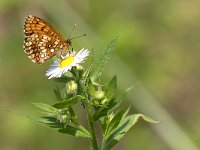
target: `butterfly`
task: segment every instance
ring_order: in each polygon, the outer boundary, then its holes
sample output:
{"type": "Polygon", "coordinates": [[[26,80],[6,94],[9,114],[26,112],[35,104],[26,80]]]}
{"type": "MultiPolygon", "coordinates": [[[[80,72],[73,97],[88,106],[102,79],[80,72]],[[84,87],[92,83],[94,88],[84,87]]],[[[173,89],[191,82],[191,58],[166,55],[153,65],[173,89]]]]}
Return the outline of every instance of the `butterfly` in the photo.
{"type": "Polygon", "coordinates": [[[69,47],[71,46],[71,41],[70,39],[66,40],[64,38],[59,32],[54,29],[51,25],[40,18],[35,16],[30,15],[26,17],[24,25],[24,33],[25,37],[23,46],[25,54],[35,63],[41,64],[45,62],[53,57],[58,54],[60,56],[64,53],[69,51],[69,47]]]}

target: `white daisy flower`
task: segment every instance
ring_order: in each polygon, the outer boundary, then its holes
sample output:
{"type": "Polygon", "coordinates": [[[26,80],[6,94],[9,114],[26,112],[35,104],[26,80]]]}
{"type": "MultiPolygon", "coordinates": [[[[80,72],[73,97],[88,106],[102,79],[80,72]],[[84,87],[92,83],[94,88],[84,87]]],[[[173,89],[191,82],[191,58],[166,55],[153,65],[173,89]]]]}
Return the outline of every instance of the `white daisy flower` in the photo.
{"type": "Polygon", "coordinates": [[[72,68],[73,66],[77,66],[81,63],[84,62],[84,61],[89,54],[89,50],[84,48],[82,49],[77,53],[74,51],[70,53],[69,53],[64,57],[63,58],[63,59],[59,61],[55,61],[52,66],[48,71],[47,70],[46,76],[48,76],[48,79],[54,78],[58,78],[62,76],[62,74],[66,72],[72,68]]]}

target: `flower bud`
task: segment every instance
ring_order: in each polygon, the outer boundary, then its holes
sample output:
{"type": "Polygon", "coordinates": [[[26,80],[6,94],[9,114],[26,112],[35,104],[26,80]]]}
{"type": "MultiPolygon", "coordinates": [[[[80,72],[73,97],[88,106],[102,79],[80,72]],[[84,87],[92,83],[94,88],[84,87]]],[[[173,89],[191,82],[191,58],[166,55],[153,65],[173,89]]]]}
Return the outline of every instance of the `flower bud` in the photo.
{"type": "Polygon", "coordinates": [[[79,72],[79,76],[82,77],[84,71],[82,66],[78,65],[79,66],[76,66],[77,71],[79,72]]]}
{"type": "Polygon", "coordinates": [[[95,96],[96,101],[97,100],[101,100],[105,97],[105,93],[102,91],[96,91],[95,96]]]}
{"type": "Polygon", "coordinates": [[[72,81],[70,81],[66,83],[66,90],[68,94],[72,94],[76,92],[77,90],[77,86],[76,82],[72,81]]]}
{"type": "Polygon", "coordinates": [[[70,121],[70,115],[68,109],[68,108],[64,109],[59,109],[59,114],[57,116],[57,121],[58,119],[60,123],[69,123],[70,121]]]}
{"type": "Polygon", "coordinates": [[[83,67],[81,65],[77,65],[79,66],[76,66],[77,70],[79,71],[83,71],[83,67]]]}
{"type": "Polygon", "coordinates": [[[60,123],[65,123],[69,122],[70,119],[69,118],[67,115],[61,115],[58,117],[56,118],[58,119],[60,123]]]}
{"type": "Polygon", "coordinates": [[[102,105],[105,105],[108,101],[107,97],[106,99],[105,97],[101,102],[102,105]]]}

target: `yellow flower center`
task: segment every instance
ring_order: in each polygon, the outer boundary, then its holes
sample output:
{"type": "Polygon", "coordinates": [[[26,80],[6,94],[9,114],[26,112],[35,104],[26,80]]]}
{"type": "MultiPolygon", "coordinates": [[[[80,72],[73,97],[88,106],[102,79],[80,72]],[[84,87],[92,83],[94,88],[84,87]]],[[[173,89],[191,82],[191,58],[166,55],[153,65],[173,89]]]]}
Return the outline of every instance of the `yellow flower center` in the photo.
{"type": "Polygon", "coordinates": [[[74,57],[72,56],[70,56],[62,60],[59,64],[59,68],[63,68],[69,66],[73,63],[74,59],[74,57]]]}

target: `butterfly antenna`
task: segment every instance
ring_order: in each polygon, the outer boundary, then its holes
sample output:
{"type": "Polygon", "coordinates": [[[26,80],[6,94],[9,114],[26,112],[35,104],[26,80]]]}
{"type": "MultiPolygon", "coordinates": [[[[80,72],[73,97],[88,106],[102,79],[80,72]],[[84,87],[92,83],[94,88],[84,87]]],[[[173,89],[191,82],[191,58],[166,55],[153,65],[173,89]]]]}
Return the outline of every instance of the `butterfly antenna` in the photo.
{"type": "Polygon", "coordinates": [[[79,36],[74,37],[70,39],[68,40],[70,40],[81,37],[86,36],[86,32],[85,34],[83,34],[79,36]]]}
{"type": "Polygon", "coordinates": [[[68,39],[70,39],[71,36],[76,26],[76,25],[75,23],[69,35],[68,39]]]}

